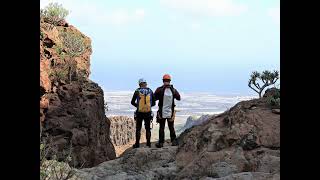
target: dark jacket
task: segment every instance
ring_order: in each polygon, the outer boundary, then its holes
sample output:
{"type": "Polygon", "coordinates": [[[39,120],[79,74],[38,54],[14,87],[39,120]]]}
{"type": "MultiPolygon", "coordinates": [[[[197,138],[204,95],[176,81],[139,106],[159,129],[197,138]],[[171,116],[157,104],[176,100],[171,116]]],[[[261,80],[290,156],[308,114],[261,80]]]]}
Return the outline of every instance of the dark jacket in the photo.
{"type": "Polygon", "coordinates": [[[163,86],[157,88],[154,94],[156,102],[158,100],[159,100],[158,107],[159,105],[159,110],[158,110],[160,115],[162,115],[163,101],[164,94],[165,88],[170,87],[171,91],[172,89],[173,97],[172,112],[174,112],[175,103],[174,100],[175,99],[180,101],[181,99],[181,97],[179,93],[173,86],[174,85],[166,85],[168,86],[163,85],[163,86]]]}
{"type": "MultiPolygon", "coordinates": [[[[138,108],[138,106],[137,99],[139,95],[139,90],[142,88],[138,88],[134,93],[131,101],[131,104],[137,108],[138,108]]],[[[151,106],[155,106],[155,97],[153,91],[149,88],[145,88],[148,89],[151,91],[151,106]]]]}

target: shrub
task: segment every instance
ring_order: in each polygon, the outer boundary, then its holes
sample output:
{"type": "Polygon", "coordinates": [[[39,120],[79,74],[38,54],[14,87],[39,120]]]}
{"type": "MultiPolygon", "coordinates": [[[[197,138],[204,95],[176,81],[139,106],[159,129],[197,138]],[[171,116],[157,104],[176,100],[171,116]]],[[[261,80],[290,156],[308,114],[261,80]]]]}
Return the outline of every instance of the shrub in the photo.
{"type": "Polygon", "coordinates": [[[57,45],[54,47],[56,52],[60,55],[62,54],[63,50],[63,48],[61,46],[57,45]]]}
{"type": "Polygon", "coordinates": [[[274,94],[272,96],[268,96],[267,99],[268,104],[273,108],[280,108],[280,89],[276,90],[278,91],[274,91],[274,94]]]}
{"type": "Polygon", "coordinates": [[[252,89],[259,94],[259,98],[261,98],[262,93],[265,88],[276,83],[279,78],[279,72],[277,71],[272,72],[265,70],[267,71],[263,71],[261,75],[259,72],[255,71],[251,74],[251,76],[249,80],[248,86],[252,89]]]}
{"type": "Polygon", "coordinates": [[[57,68],[49,75],[52,76],[54,81],[56,81],[67,80],[68,78],[68,68],[64,68],[60,69],[61,68],[57,68]]]}
{"type": "Polygon", "coordinates": [[[84,40],[82,36],[81,35],[70,32],[63,32],[59,35],[63,38],[64,47],[65,45],[67,52],[70,57],[73,57],[81,55],[84,51],[86,47],[85,46],[84,40]]]}
{"type": "Polygon", "coordinates": [[[62,61],[63,60],[65,59],[65,55],[66,55],[64,50],[62,46],[57,44],[57,45],[54,46],[55,51],[56,51],[62,61]]]}
{"type": "Polygon", "coordinates": [[[74,179],[78,179],[75,175],[75,170],[67,164],[72,161],[71,155],[72,149],[71,145],[69,149],[69,150],[65,157],[61,160],[63,161],[58,161],[57,158],[56,154],[52,154],[54,146],[51,139],[44,135],[42,131],[42,127],[40,124],[40,180],[61,180],[74,179]],[[49,155],[50,152],[51,154],[52,159],[51,160],[47,160],[47,156],[49,155]]]}
{"type": "Polygon", "coordinates": [[[58,25],[60,22],[64,20],[69,13],[69,11],[62,7],[63,6],[57,3],[51,3],[43,9],[40,10],[40,15],[44,20],[44,21],[54,25],[58,25]]]}
{"type": "Polygon", "coordinates": [[[77,74],[77,70],[76,67],[77,65],[75,60],[70,58],[64,58],[64,54],[63,52],[61,56],[65,63],[63,64],[59,64],[54,66],[54,68],[49,74],[50,79],[54,81],[55,82],[60,81],[64,81],[70,83],[73,81],[75,81],[76,78],[79,78],[77,74]]]}
{"type": "Polygon", "coordinates": [[[276,90],[275,93],[273,97],[276,99],[280,98],[280,88],[277,92],[276,90]]]}
{"type": "Polygon", "coordinates": [[[280,98],[270,97],[269,97],[267,101],[268,101],[268,103],[271,107],[280,108],[280,98]]]}

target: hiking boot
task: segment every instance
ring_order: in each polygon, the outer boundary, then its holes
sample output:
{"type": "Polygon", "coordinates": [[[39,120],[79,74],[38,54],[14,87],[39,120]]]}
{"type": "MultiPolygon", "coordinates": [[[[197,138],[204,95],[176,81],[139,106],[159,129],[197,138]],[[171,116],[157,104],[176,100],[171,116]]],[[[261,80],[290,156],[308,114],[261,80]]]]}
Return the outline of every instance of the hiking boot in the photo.
{"type": "Polygon", "coordinates": [[[163,147],[163,143],[156,143],[156,147],[158,148],[162,148],[163,147]]]}
{"type": "Polygon", "coordinates": [[[179,144],[176,138],[172,143],[172,146],[178,146],[179,144]]]}
{"type": "Polygon", "coordinates": [[[151,143],[149,142],[148,141],[146,145],[150,148],[151,148],[151,143]]]}
{"type": "Polygon", "coordinates": [[[133,148],[139,148],[140,145],[139,144],[135,144],[134,143],[133,148]]]}

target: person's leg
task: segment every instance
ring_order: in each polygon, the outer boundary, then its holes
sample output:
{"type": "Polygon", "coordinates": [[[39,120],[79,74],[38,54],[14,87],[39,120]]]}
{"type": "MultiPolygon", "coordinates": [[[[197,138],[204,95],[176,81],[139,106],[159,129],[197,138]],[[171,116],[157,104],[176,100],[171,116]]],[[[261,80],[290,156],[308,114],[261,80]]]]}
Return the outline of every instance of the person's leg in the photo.
{"type": "Polygon", "coordinates": [[[168,119],[168,126],[170,131],[170,135],[171,143],[172,141],[173,145],[176,145],[177,141],[176,143],[176,136],[174,126],[174,121],[170,121],[170,119],[168,119]]]}
{"type": "Polygon", "coordinates": [[[142,122],[143,118],[142,120],[141,116],[137,115],[136,126],[136,141],[134,147],[134,148],[139,147],[140,141],[141,132],[142,122]]]}
{"type": "Polygon", "coordinates": [[[151,141],[150,143],[151,135],[151,131],[150,127],[151,117],[150,115],[146,115],[146,117],[144,118],[146,133],[147,146],[151,147],[151,141]]]}
{"type": "Polygon", "coordinates": [[[160,127],[159,128],[159,140],[158,144],[155,145],[158,147],[158,148],[163,146],[165,134],[164,132],[165,124],[165,119],[160,119],[159,122],[160,127]]]}

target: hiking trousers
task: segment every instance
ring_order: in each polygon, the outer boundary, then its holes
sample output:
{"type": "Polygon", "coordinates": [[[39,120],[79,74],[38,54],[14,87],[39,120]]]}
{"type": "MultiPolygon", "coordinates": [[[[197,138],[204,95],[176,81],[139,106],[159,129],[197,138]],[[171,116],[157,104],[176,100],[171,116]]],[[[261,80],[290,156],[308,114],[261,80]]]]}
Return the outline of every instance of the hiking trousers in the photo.
{"type": "Polygon", "coordinates": [[[165,119],[160,119],[158,120],[160,125],[159,132],[159,143],[164,143],[165,131],[164,133],[165,125],[166,121],[167,121],[170,133],[170,138],[172,143],[176,138],[176,136],[174,126],[174,121],[170,122],[171,119],[167,119],[169,118],[165,119]]]}
{"type": "Polygon", "coordinates": [[[146,132],[146,137],[147,143],[150,143],[151,135],[151,130],[150,126],[152,118],[151,113],[143,113],[137,112],[136,115],[136,144],[139,144],[140,142],[141,130],[142,126],[142,122],[144,121],[146,132]]]}

